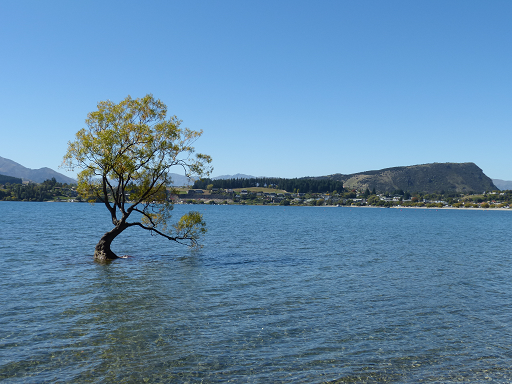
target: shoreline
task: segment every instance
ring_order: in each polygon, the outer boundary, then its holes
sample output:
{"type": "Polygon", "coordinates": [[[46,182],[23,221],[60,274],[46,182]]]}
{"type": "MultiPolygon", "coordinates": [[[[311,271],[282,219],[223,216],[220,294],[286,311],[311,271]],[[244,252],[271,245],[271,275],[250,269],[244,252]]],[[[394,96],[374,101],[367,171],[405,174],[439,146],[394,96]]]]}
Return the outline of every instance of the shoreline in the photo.
{"type": "MultiPolygon", "coordinates": [[[[434,210],[446,210],[469,211],[508,211],[512,212],[512,208],[476,208],[472,207],[468,208],[444,207],[421,207],[399,206],[384,207],[382,206],[345,206],[325,205],[321,206],[299,205],[289,205],[285,206],[268,204],[265,205],[261,204],[214,204],[217,205],[240,206],[251,206],[274,207],[281,207],[285,208],[296,207],[321,208],[347,208],[380,209],[399,209],[434,210]]],[[[10,203],[14,202],[21,203],[86,203],[91,204],[83,201],[80,202],[76,201],[71,202],[69,201],[22,201],[17,200],[15,201],[8,201],[0,200],[0,202],[10,203]]],[[[198,204],[176,203],[174,205],[194,205],[205,206],[211,204],[198,204]]]]}
{"type": "Polygon", "coordinates": [[[473,211],[508,211],[512,212],[512,208],[473,208],[475,207],[467,208],[445,207],[440,208],[438,207],[418,207],[396,206],[391,207],[369,206],[333,206],[329,205],[321,206],[306,206],[308,205],[298,206],[291,205],[285,207],[299,207],[322,208],[348,208],[379,209],[412,209],[435,210],[444,210],[473,211]]]}

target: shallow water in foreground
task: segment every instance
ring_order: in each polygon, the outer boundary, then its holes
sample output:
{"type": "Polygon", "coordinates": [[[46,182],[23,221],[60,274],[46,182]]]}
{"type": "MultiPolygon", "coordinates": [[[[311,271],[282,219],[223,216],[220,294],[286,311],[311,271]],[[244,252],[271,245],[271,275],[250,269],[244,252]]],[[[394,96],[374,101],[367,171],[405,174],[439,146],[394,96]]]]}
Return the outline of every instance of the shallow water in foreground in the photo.
{"type": "Polygon", "coordinates": [[[192,250],[134,229],[124,233],[114,244],[115,252],[134,256],[102,266],[92,262],[93,246],[110,225],[104,206],[83,204],[0,202],[0,381],[7,383],[246,383],[461,382],[512,382],[512,263],[511,256],[512,212],[479,211],[223,206],[176,206],[176,216],[194,207],[203,213],[210,229],[201,250],[192,250]]]}

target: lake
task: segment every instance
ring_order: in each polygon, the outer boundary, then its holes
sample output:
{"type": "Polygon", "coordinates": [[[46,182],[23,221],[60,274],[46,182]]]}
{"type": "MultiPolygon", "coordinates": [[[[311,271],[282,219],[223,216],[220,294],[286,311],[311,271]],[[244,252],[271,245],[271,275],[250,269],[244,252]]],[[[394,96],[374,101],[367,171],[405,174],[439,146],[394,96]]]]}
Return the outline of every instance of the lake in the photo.
{"type": "Polygon", "coordinates": [[[504,382],[512,382],[512,262],[510,242],[512,237],[512,212],[486,210],[400,209],[240,206],[175,206],[177,216],[193,208],[203,213],[209,229],[200,249],[192,249],[131,228],[114,241],[113,251],[134,256],[103,265],[92,262],[94,247],[101,235],[111,227],[106,209],[98,204],[0,202],[0,382],[11,383],[331,383],[504,382]]]}

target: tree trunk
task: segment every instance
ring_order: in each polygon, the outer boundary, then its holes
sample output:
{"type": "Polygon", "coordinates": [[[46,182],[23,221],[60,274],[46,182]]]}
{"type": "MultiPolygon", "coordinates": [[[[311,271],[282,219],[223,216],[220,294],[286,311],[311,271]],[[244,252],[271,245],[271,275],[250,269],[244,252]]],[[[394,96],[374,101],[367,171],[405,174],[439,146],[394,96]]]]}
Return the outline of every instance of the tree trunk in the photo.
{"type": "Polygon", "coordinates": [[[96,246],[94,256],[94,260],[100,262],[105,262],[116,259],[119,257],[115,253],[111,251],[111,244],[114,239],[118,235],[126,228],[124,227],[117,226],[110,231],[104,234],[96,246]]]}

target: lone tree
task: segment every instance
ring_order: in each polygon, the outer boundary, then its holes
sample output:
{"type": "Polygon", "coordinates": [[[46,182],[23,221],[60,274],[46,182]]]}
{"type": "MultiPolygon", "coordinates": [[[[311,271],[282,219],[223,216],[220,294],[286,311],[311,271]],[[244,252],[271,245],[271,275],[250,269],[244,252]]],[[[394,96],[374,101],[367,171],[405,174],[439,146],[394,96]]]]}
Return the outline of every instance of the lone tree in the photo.
{"type": "Polygon", "coordinates": [[[170,167],[181,166],[187,176],[207,176],[212,169],[209,165],[212,158],[203,154],[196,154],[192,145],[202,132],[180,127],[181,121],[175,116],[167,118],[167,106],[149,94],[142,98],[133,99],[129,96],[118,104],[108,101],[99,102],[97,111],[89,113],[86,122],[87,128],[81,129],[76,135],[76,140],[68,143],[68,148],[63,165],[72,170],[76,168],[83,169],[78,174],[78,193],[90,202],[99,201],[105,205],[110,214],[114,228],[103,235],[95,248],[94,259],[103,262],[118,258],[111,249],[111,242],[127,228],[136,226],[177,242],[196,245],[199,236],[207,231],[201,214],[190,211],[173,224],[169,223],[173,206],[168,194],[173,192],[172,181],[169,173],[170,167]],[[129,221],[131,214],[137,215],[137,220],[129,221]]]}

